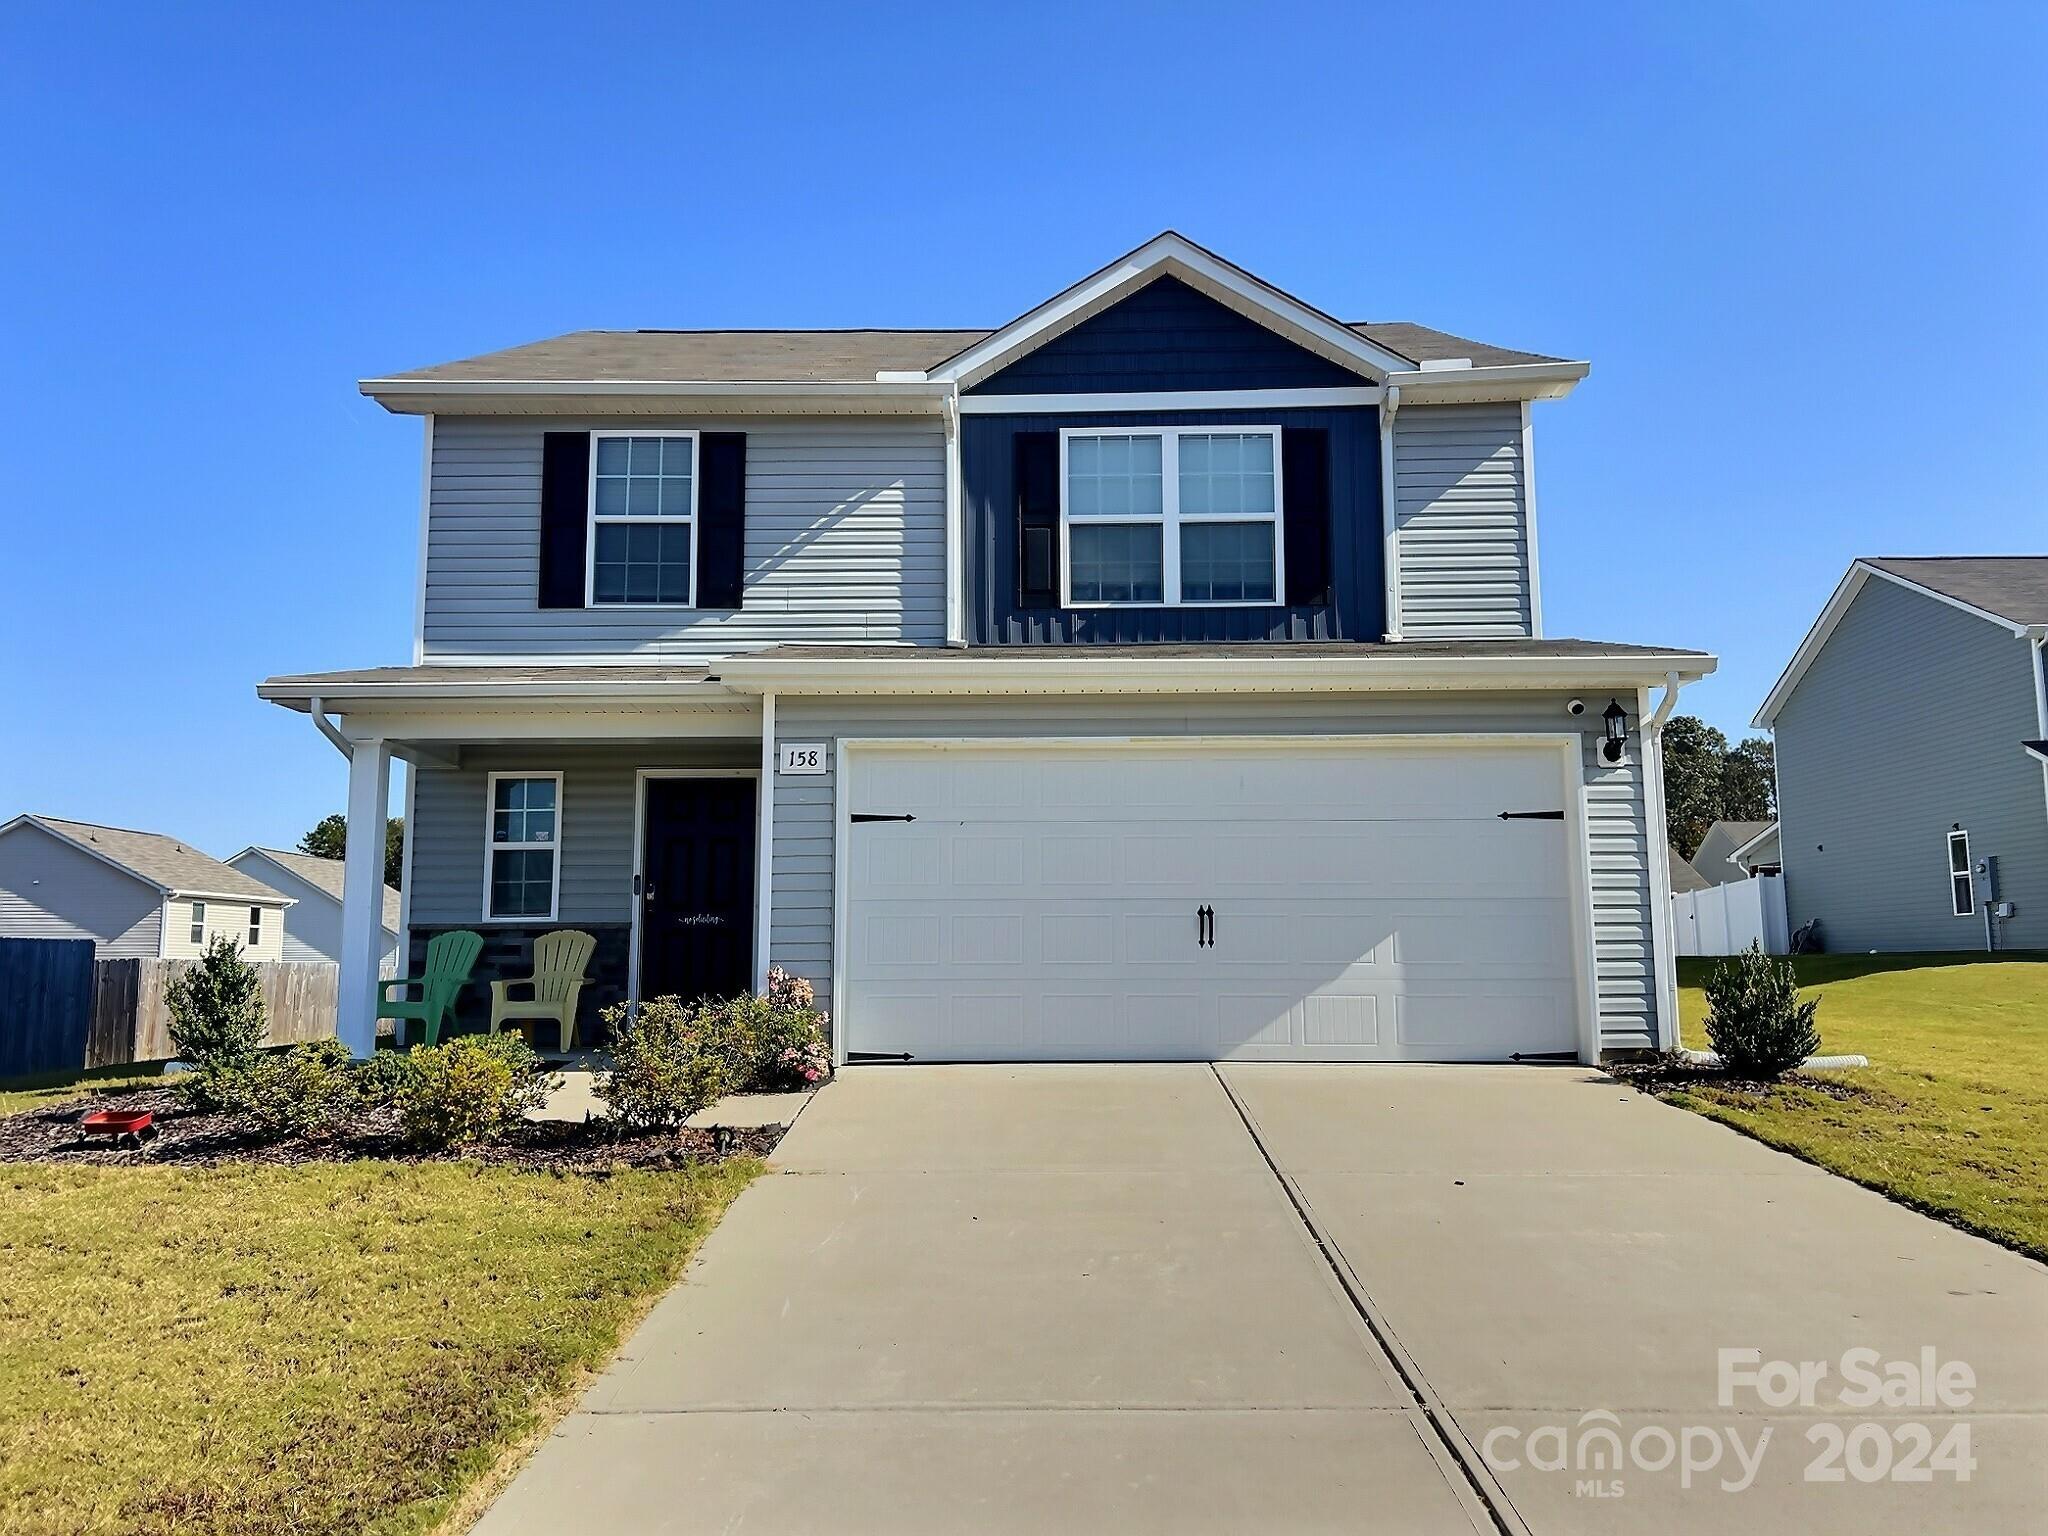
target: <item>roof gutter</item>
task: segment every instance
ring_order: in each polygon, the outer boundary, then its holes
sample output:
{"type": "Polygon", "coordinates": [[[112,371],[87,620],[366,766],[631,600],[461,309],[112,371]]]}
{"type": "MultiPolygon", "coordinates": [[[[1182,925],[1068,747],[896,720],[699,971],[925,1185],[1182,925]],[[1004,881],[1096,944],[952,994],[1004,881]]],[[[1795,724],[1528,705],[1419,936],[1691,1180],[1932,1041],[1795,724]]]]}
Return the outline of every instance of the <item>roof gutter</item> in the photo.
{"type": "Polygon", "coordinates": [[[895,378],[854,381],[744,380],[537,380],[533,379],[445,380],[396,377],[359,380],[359,392],[398,412],[419,412],[469,402],[479,406],[498,401],[657,399],[712,402],[739,401],[783,404],[900,401],[929,404],[934,411],[949,389],[946,383],[895,378]]]}

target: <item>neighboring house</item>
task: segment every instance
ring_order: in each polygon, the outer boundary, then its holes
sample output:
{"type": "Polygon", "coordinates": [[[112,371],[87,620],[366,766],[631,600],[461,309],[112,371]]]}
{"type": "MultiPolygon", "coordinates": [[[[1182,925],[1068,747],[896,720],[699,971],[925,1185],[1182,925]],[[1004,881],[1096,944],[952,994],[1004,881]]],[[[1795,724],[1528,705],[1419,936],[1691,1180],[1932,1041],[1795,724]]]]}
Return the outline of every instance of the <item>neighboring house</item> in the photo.
{"type": "MultiPolygon", "coordinates": [[[[225,863],[294,898],[294,904],[287,912],[283,926],[283,958],[288,961],[338,961],[341,951],[343,862],[298,852],[251,846],[228,859],[225,863]]],[[[387,885],[382,891],[380,958],[386,971],[396,960],[402,905],[399,892],[387,885]]]]}
{"type": "Polygon", "coordinates": [[[1680,685],[1713,670],[1702,652],[1546,636],[1539,584],[1530,405],[1570,394],[1588,366],[1404,324],[1346,324],[1169,232],[993,331],[588,331],[362,384],[387,409],[427,420],[414,664],[267,680],[260,696],[312,715],[350,759],[342,1037],[368,1046],[389,758],[408,759],[409,970],[432,934],[467,927],[487,937],[479,977],[522,973],[536,933],[576,926],[598,938],[586,1009],[628,997],[746,990],[781,965],[819,985],[840,1059],[1478,1059],[1578,1057],[1676,1044],[1659,734],[1680,685]]]}
{"type": "Polygon", "coordinates": [[[2043,644],[2048,637],[2048,556],[1865,559],[1853,563],[1754,719],[1775,733],[1781,851],[1790,921],[1796,927],[1818,917],[1825,947],[1846,952],[2048,948],[2048,767],[2028,745],[2048,736],[2048,687],[2044,687],[2043,644]]]}
{"type": "Polygon", "coordinates": [[[1710,884],[1678,851],[1674,845],[1667,845],[1670,891],[1674,895],[1688,894],[1712,888],[1710,884]]]}
{"type": "Polygon", "coordinates": [[[251,960],[282,959],[284,920],[293,898],[171,837],[25,813],[0,826],[0,937],[94,939],[100,958],[197,957],[219,934],[234,937],[251,960]]]}
{"type": "Polygon", "coordinates": [[[1735,848],[1729,856],[1731,862],[1751,877],[1780,874],[1782,870],[1781,848],[1778,823],[1774,820],[1765,824],[1750,840],[1735,848]]]}
{"type": "Polygon", "coordinates": [[[1718,885],[1751,878],[1753,874],[1766,872],[1776,866],[1775,831],[1776,823],[1768,820],[1716,821],[1707,830],[1691,861],[1693,868],[1708,885],[1718,885]],[[1763,869],[1755,868],[1737,857],[1752,848],[1770,853],[1763,869]]]}

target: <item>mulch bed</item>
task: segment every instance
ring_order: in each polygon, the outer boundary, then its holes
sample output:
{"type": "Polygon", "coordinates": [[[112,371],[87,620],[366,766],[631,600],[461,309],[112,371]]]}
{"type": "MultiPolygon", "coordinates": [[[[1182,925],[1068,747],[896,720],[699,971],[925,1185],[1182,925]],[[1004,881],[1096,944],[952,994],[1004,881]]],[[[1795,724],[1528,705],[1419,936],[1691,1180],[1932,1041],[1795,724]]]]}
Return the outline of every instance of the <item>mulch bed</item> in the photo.
{"type": "Polygon", "coordinates": [[[521,1122],[503,1140],[445,1152],[424,1151],[402,1141],[392,1109],[367,1110],[339,1133],[318,1141],[267,1139],[253,1132],[246,1119],[230,1113],[193,1113],[173,1088],[99,1094],[89,1099],[0,1117],[0,1161],[107,1166],[210,1166],[224,1164],[290,1165],[375,1159],[404,1162],[469,1161],[530,1171],[593,1174],[617,1168],[664,1168],[731,1155],[767,1156],[779,1141],[785,1127],[622,1136],[600,1122],[521,1122]],[[153,1111],[158,1134],[135,1149],[84,1135],[78,1123],[90,1110],[110,1107],[153,1111]]]}
{"type": "Polygon", "coordinates": [[[1647,1094],[1655,1095],[1692,1088],[1710,1088],[1764,1102],[1788,1088],[1805,1090],[1829,1098],[1845,1101],[1872,1097],[1871,1089],[1838,1073],[1795,1072],[1776,1082],[1737,1076],[1722,1067],[1699,1064],[1677,1055],[1661,1055],[1630,1062],[1609,1062],[1604,1068],[1608,1075],[1647,1094]]]}

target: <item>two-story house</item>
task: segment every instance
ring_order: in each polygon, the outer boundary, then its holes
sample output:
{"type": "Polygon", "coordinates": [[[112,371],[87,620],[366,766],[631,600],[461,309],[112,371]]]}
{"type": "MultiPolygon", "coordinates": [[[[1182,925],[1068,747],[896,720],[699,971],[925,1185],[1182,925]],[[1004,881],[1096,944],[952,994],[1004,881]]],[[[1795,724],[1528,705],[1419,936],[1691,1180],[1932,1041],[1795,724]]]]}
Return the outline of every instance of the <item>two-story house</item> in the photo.
{"type": "Polygon", "coordinates": [[[367,1049],[389,758],[411,762],[406,888],[409,953],[452,927],[484,933],[488,974],[521,972],[534,933],[575,926],[598,936],[594,1000],[745,990],[778,964],[819,984],[839,1059],[1581,1059],[1676,1041],[1657,733],[1681,686],[1714,666],[1701,652],[1546,637],[1539,589],[1530,405],[1570,394],[1588,365],[1475,342],[1413,324],[1346,324],[1169,232],[993,331],[590,331],[363,383],[370,397],[427,423],[415,664],[267,681],[261,696],[312,715],[350,758],[343,1037],[367,1049]]]}
{"type": "Polygon", "coordinates": [[[1779,838],[1789,920],[1795,927],[1818,919],[1824,947],[1844,951],[2048,950],[2048,556],[1863,558],[1852,563],[1753,720],[1774,734],[1779,803],[1779,838]]]}

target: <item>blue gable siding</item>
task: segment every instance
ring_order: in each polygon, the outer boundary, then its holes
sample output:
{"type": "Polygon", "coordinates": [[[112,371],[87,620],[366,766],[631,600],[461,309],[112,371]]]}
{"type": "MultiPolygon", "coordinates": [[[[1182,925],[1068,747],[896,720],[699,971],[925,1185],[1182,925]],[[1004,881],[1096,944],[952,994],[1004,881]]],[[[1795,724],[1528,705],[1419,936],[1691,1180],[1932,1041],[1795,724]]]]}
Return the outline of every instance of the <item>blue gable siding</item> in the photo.
{"type": "Polygon", "coordinates": [[[1380,639],[1385,629],[1378,411],[1365,408],[1127,413],[970,415],[963,418],[961,450],[965,506],[969,644],[1033,645],[1380,639]],[[1017,518],[1013,441],[1016,433],[1079,426],[1155,426],[1165,425],[1254,425],[1326,429],[1330,436],[1331,601],[1308,606],[1046,609],[1020,609],[1017,604],[1017,518]]]}
{"type": "Polygon", "coordinates": [[[1298,346],[1172,277],[1162,277],[1008,365],[968,391],[974,394],[1005,394],[1354,387],[1370,384],[1368,379],[1298,346]]]}

